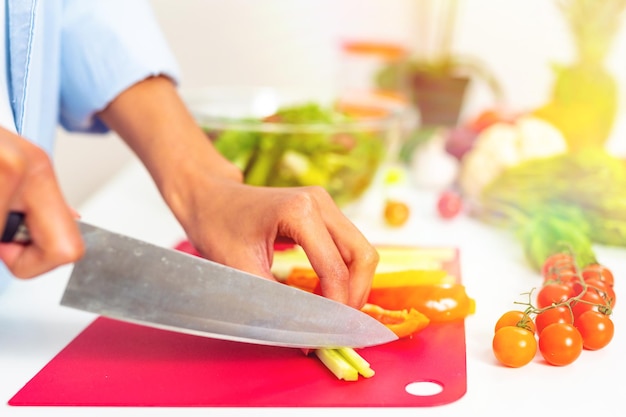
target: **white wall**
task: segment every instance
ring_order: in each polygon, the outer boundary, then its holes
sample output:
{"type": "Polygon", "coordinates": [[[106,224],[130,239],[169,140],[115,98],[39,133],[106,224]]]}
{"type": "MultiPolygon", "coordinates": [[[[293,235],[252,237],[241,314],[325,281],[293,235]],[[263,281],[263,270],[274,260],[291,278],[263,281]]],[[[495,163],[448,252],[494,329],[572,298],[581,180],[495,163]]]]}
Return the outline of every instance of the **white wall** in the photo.
{"type": "MultiPolygon", "coordinates": [[[[210,85],[270,85],[285,86],[316,85],[326,89],[337,86],[340,68],[339,42],[346,39],[375,39],[402,43],[416,50],[420,45],[416,0],[151,0],[158,18],[183,70],[182,88],[195,88],[210,85]]],[[[454,47],[457,52],[476,55],[488,64],[503,85],[510,105],[518,110],[539,105],[547,96],[552,79],[549,64],[554,61],[566,62],[572,55],[570,39],[561,17],[550,0],[464,0],[454,47]]],[[[95,141],[61,133],[57,150],[58,172],[69,201],[76,206],[132,156],[113,134],[95,141]]],[[[626,70],[626,24],[614,48],[608,64],[621,83],[621,99],[625,102],[626,70]]],[[[469,98],[465,113],[489,104],[491,98],[484,87],[476,83],[469,98]]]]}

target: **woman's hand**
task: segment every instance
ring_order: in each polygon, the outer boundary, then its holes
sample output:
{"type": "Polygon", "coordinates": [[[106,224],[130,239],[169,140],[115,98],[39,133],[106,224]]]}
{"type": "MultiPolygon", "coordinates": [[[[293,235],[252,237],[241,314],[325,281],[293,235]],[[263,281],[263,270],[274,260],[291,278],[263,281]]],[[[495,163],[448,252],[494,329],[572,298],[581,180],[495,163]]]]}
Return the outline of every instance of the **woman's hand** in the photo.
{"type": "Polygon", "coordinates": [[[378,253],[358,230],[343,214],[326,191],[319,187],[285,188],[256,187],[239,184],[228,180],[222,181],[209,179],[208,192],[198,193],[189,200],[185,212],[183,224],[192,244],[204,255],[210,259],[261,276],[272,278],[271,271],[274,243],[279,238],[287,238],[302,246],[321,281],[322,293],[327,297],[358,308],[365,304],[378,261],[378,253]]]}
{"type": "Polygon", "coordinates": [[[4,231],[4,225],[10,210],[20,211],[25,214],[25,220],[32,242],[28,244],[0,243],[0,259],[15,276],[21,278],[31,278],[65,264],[73,262],[80,258],[84,252],[83,242],[77,225],[74,219],[74,212],[67,205],[64,200],[48,155],[41,149],[10,131],[0,128],[0,229],[4,231]]]}
{"type": "Polygon", "coordinates": [[[154,77],[134,85],[117,97],[99,116],[104,122],[121,136],[146,166],[166,202],[186,232],[192,244],[207,258],[273,280],[271,272],[274,240],[287,237],[303,247],[313,267],[321,279],[323,295],[358,308],[365,303],[378,260],[378,254],[365,238],[343,214],[326,191],[319,187],[284,188],[255,187],[242,184],[242,173],[219,154],[189,113],[172,83],[164,77],[154,77]]]}

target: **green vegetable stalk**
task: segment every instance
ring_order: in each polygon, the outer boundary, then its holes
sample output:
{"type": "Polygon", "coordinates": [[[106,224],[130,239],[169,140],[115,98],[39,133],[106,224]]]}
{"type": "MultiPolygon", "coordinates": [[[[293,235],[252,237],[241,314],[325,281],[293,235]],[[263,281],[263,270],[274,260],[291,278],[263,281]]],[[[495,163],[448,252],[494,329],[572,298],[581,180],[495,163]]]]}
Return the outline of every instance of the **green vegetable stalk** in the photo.
{"type": "Polygon", "coordinates": [[[550,157],[530,160],[506,170],[483,190],[476,213],[477,217],[491,224],[511,229],[522,242],[527,259],[533,268],[540,269],[547,256],[557,252],[573,252],[582,266],[595,261],[593,243],[626,247],[626,163],[602,150],[589,150],[581,153],[566,153],[550,157]]]}
{"type": "Polygon", "coordinates": [[[258,148],[255,153],[254,158],[249,160],[250,163],[244,168],[244,173],[247,183],[253,185],[266,185],[270,179],[282,155],[283,150],[280,139],[271,134],[261,134],[258,139],[257,144],[258,148]]]}
{"type": "Polygon", "coordinates": [[[315,354],[323,363],[338,379],[342,379],[348,381],[356,381],[360,375],[366,378],[371,378],[376,373],[371,369],[370,364],[353,349],[345,347],[334,349],[319,349],[315,350],[315,354]]]}
{"type": "Polygon", "coordinates": [[[553,207],[548,211],[534,213],[526,223],[518,229],[518,237],[523,242],[526,259],[535,270],[541,270],[544,262],[550,255],[563,252],[573,254],[580,268],[597,261],[588,232],[589,227],[581,211],[574,207],[553,207]]]}

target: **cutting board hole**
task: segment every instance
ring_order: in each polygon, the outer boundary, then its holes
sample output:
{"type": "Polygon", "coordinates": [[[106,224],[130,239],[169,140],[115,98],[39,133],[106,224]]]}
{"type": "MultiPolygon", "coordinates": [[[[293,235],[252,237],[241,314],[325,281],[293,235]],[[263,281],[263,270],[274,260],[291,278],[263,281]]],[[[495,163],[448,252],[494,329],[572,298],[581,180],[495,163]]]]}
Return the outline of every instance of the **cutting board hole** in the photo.
{"type": "Polygon", "coordinates": [[[439,383],[435,381],[418,381],[407,384],[405,388],[406,392],[412,395],[424,397],[437,395],[442,392],[444,387],[439,383]]]}

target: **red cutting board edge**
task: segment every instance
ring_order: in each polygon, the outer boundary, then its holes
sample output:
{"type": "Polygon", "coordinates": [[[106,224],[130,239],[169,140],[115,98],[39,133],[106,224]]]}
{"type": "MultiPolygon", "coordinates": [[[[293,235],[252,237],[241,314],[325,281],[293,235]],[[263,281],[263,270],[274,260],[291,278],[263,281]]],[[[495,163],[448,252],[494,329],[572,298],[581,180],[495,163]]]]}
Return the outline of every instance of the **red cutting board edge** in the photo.
{"type": "MultiPolygon", "coordinates": [[[[299,349],[264,346],[218,340],[166,331],[99,317],[63,349],[17,393],[7,402],[13,406],[109,406],[154,407],[419,407],[443,405],[460,399],[467,390],[464,322],[432,324],[412,338],[360,350],[360,354],[369,361],[376,373],[374,377],[353,382],[337,380],[317,358],[304,356],[299,349]],[[410,395],[405,388],[412,382],[434,382],[444,387],[440,393],[428,396],[410,395]]],[[[460,281],[459,253],[454,259],[443,266],[460,281]]]]}

